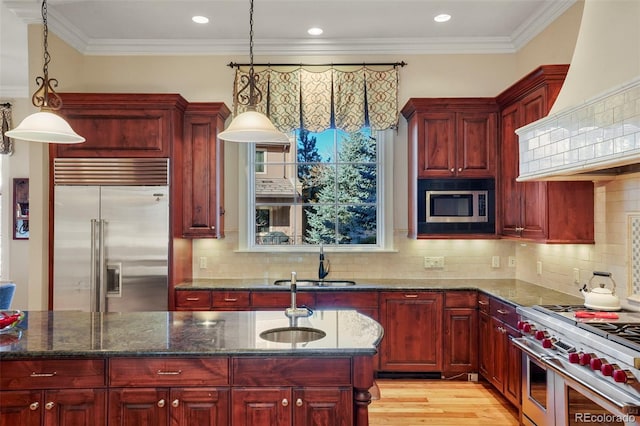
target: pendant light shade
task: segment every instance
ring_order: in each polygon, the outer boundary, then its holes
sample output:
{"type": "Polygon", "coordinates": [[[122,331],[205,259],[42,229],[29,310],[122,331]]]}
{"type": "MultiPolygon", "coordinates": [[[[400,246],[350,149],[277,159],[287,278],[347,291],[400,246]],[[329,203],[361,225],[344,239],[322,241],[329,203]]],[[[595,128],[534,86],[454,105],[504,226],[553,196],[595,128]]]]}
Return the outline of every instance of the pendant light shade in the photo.
{"type": "Polygon", "coordinates": [[[68,144],[85,142],[85,138],[77,134],[63,118],[53,112],[41,111],[28,116],[14,129],[6,132],[5,135],[11,138],[38,142],[68,144]]]}
{"type": "Polygon", "coordinates": [[[10,138],[36,142],[69,144],[85,142],[85,138],[75,133],[69,124],[60,116],[52,112],[59,110],[62,106],[62,100],[53,88],[59,84],[57,80],[48,76],[48,66],[51,59],[48,48],[47,2],[43,0],[41,8],[43,23],[43,39],[44,55],[43,76],[36,77],[36,82],[39,87],[32,96],[33,105],[40,108],[40,112],[29,115],[16,128],[4,133],[10,138]]]}
{"type": "Polygon", "coordinates": [[[253,19],[254,1],[250,0],[249,41],[250,63],[249,75],[244,85],[237,93],[235,103],[247,106],[247,110],[234,118],[226,130],[219,134],[220,139],[231,142],[248,143],[273,144],[278,144],[289,143],[289,139],[287,135],[277,130],[268,117],[264,114],[256,111],[256,106],[263,96],[258,87],[257,81],[258,77],[254,72],[253,61],[253,19]]]}
{"type": "Polygon", "coordinates": [[[230,142],[251,143],[255,142],[260,143],[289,143],[289,138],[283,133],[277,130],[267,116],[254,110],[248,110],[235,117],[225,131],[221,132],[218,136],[222,139],[230,142]]]}

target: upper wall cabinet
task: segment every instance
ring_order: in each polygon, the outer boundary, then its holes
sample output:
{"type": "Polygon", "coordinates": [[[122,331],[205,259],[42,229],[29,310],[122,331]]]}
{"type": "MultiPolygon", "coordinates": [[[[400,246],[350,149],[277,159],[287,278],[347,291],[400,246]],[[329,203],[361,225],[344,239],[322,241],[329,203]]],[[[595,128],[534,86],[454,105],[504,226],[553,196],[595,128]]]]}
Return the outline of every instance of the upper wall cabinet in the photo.
{"type": "Polygon", "coordinates": [[[554,103],[561,88],[568,69],[568,65],[551,65],[538,68],[516,83],[496,98],[501,110],[500,141],[500,182],[498,198],[501,202],[500,228],[502,236],[551,243],[594,243],[594,183],[589,181],[567,182],[520,182],[516,180],[519,175],[519,143],[516,129],[546,116],[554,103]]]}
{"type": "Polygon", "coordinates": [[[187,104],[186,100],[177,94],[121,94],[99,93],[62,93],[63,107],[59,113],[64,116],[75,131],[87,140],[80,144],[52,144],[52,157],[129,157],[133,158],[144,157],[170,157],[171,144],[175,136],[181,137],[182,129],[182,116],[187,104]]]}
{"type": "Polygon", "coordinates": [[[223,202],[224,198],[223,171],[224,142],[218,139],[218,135],[224,128],[224,124],[231,111],[222,103],[189,103],[185,113],[183,142],[181,147],[176,147],[175,156],[176,162],[182,166],[176,169],[182,171],[182,206],[178,209],[177,214],[182,216],[182,232],[184,237],[209,238],[219,238],[223,236],[224,212],[223,202]]]}
{"type": "Polygon", "coordinates": [[[440,98],[411,98],[401,111],[409,123],[409,139],[410,153],[414,153],[417,169],[417,178],[442,177],[494,177],[496,169],[497,123],[498,108],[493,98],[454,98],[450,99],[440,98]]]}

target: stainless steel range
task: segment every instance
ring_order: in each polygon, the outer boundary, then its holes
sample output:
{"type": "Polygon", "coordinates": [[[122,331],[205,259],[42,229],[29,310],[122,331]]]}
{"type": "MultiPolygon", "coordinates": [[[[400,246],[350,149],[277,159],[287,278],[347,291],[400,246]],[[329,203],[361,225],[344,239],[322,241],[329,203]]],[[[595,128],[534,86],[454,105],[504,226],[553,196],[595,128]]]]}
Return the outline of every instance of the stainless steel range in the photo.
{"type": "Polygon", "coordinates": [[[600,312],[580,306],[552,305],[517,308],[522,320],[517,324],[523,336],[512,340],[523,352],[523,377],[522,402],[523,424],[540,426],[547,425],[640,425],[640,312],[600,312]]]}

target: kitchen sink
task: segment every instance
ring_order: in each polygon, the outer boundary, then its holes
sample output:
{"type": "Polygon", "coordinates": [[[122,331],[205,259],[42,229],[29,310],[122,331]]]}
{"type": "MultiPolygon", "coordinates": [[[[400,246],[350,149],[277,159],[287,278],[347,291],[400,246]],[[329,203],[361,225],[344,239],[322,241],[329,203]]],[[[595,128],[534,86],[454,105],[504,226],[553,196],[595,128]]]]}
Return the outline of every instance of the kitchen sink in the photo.
{"type": "MultiPolygon", "coordinates": [[[[356,285],[355,281],[345,280],[297,280],[296,283],[298,287],[346,287],[356,285]]],[[[276,280],[273,285],[280,286],[290,286],[291,282],[290,280],[276,280]]]]}
{"type": "Polygon", "coordinates": [[[324,331],[317,329],[306,327],[285,327],[281,328],[277,328],[264,331],[259,335],[262,339],[273,342],[282,343],[305,343],[315,341],[323,338],[327,335],[324,331]]]}

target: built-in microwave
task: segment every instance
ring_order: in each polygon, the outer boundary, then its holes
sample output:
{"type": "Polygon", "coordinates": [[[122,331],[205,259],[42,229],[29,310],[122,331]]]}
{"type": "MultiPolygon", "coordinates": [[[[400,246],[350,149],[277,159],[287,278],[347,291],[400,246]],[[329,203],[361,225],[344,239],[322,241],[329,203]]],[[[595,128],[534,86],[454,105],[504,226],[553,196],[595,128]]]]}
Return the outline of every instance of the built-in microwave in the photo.
{"type": "Polygon", "coordinates": [[[495,179],[418,179],[418,214],[417,214],[419,234],[440,233],[495,233],[495,179]]]}

